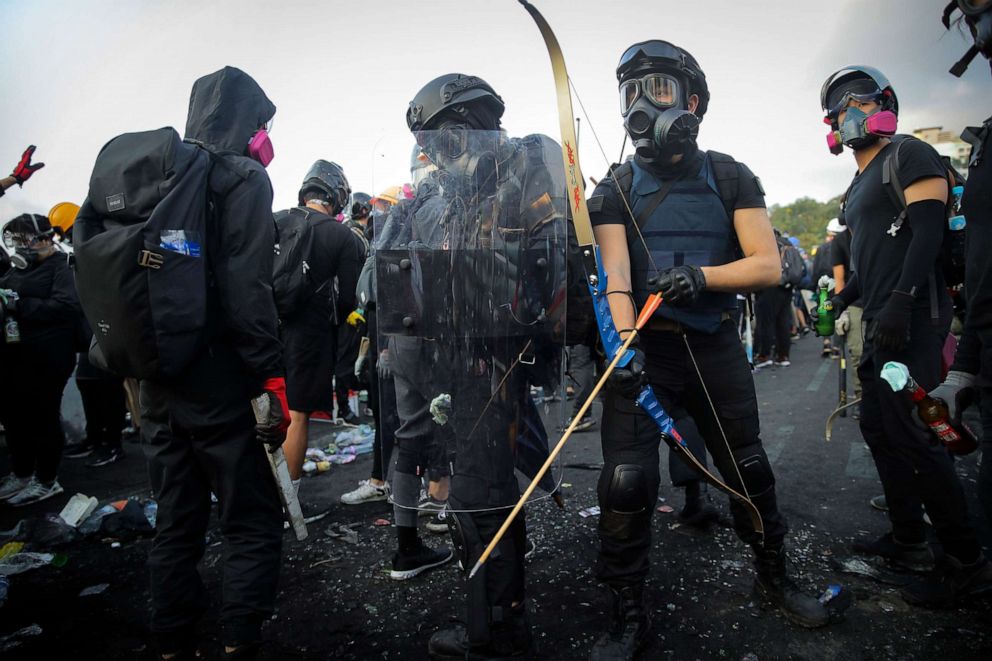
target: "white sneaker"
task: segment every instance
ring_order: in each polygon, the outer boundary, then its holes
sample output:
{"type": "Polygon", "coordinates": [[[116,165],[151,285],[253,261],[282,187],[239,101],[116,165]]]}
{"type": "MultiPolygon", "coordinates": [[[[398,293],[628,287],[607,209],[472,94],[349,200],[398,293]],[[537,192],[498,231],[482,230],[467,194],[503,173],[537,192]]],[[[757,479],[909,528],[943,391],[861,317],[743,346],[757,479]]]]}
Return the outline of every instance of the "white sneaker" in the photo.
{"type": "Polygon", "coordinates": [[[49,485],[45,485],[40,482],[33,476],[28,485],[18,493],[7,500],[8,504],[15,507],[33,504],[47,499],[63,493],[63,489],[56,480],[49,485]]]}
{"type": "Polygon", "coordinates": [[[361,480],[357,488],[351,491],[341,495],[340,500],[343,504],[354,505],[360,504],[368,502],[383,501],[388,500],[388,489],[387,485],[379,486],[372,484],[370,480],[361,480]]]}
{"type": "Polygon", "coordinates": [[[10,472],[0,483],[0,501],[5,501],[17,494],[29,485],[31,478],[20,478],[10,472]]]}

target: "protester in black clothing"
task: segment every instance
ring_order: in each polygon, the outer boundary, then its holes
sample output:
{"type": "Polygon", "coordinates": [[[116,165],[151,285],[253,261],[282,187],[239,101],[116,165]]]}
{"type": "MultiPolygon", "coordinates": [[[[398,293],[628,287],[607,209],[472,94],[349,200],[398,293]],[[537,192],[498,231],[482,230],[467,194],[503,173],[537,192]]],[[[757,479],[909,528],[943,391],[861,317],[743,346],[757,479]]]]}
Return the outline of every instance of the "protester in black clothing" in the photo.
{"type": "MultiPolygon", "coordinates": [[[[275,231],[272,215],[272,189],[265,167],[272,155],[267,129],[276,109],[256,82],[239,68],[227,67],[196,80],[191,93],[185,139],[212,152],[207,185],[213,211],[205,241],[211,280],[202,349],[183,372],[169,382],[146,378],[140,383],[141,433],[159,506],[155,538],[148,556],[151,576],[151,628],[163,658],[194,658],[197,622],[208,606],[208,593],[196,567],[203,555],[213,492],[218,500],[220,525],[226,544],[223,567],[223,600],[220,612],[221,641],[229,658],[252,658],[260,642],[262,622],[274,612],[283,530],[282,508],[266,454],[266,444],[281,443],[289,415],[285,405],[282,350],[277,334],[277,315],[272,292],[272,268],[275,231]],[[257,423],[250,402],[257,397],[264,398],[269,413],[257,423]]],[[[87,200],[73,229],[78,246],[84,245],[93,207],[87,200]]]]}
{"type": "Polygon", "coordinates": [[[3,376],[0,380],[0,421],[6,429],[6,437],[11,459],[11,473],[0,482],[0,500],[15,506],[28,505],[63,493],[57,475],[65,440],[61,425],[60,412],[63,389],[73,370],[76,332],[81,313],[72,276],[64,254],[57,251],[52,241],[52,228],[45,216],[25,214],[5,223],[1,237],[15,267],[0,277],[0,316],[4,329],[0,347],[0,363],[3,367],[3,376]]]}
{"type": "MultiPolygon", "coordinates": [[[[791,286],[778,284],[757,292],[755,301],[756,327],[754,368],[759,369],[773,364],[784,367],[790,366],[791,328],[795,317],[793,305],[793,292],[791,286]]],[[[776,232],[776,241],[781,245],[787,244],[789,240],[776,232]]]]}
{"type": "MultiPolygon", "coordinates": [[[[122,435],[126,418],[126,396],[123,378],[94,366],[89,359],[87,352],[80,352],[78,358],[75,376],[76,384],[80,394],[86,419],[86,437],[74,447],[66,447],[66,458],[77,458],[95,455],[87,461],[87,466],[98,467],[113,463],[123,458],[122,435]]],[[[85,319],[81,322],[86,325],[85,319]]]]}
{"type": "MultiPolygon", "coordinates": [[[[967,221],[967,248],[965,262],[965,280],[966,316],[963,331],[952,366],[943,383],[930,394],[948,402],[952,420],[956,422],[960,419],[962,404],[969,400],[970,390],[977,388],[980,392],[982,428],[982,458],[978,480],[978,497],[987,520],[992,526],[992,261],[989,257],[989,248],[992,244],[992,116],[980,126],[967,128],[962,137],[972,145],[967,178],[961,210],[967,221]]],[[[979,34],[984,36],[983,47],[979,50],[986,59],[992,58],[989,36],[992,27],[992,0],[973,0],[958,5],[967,12],[964,19],[978,42],[979,34]]]]}
{"type": "Polygon", "coordinates": [[[945,167],[931,146],[909,137],[901,147],[896,177],[904,189],[908,215],[901,226],[896,220],[901,212],[884,185],[882,172],[896,145],[886,136],[894,133],[898,102],[889,81],[875,68],[858,66],[843,68],[826,79],[820,101],[835,131],[832,151],[840,153],[842,144],[853,149],[858,170],[846,200],[845,220],[852,233],[852,276],[842,292],[833,299],[835,315],[861,296],[867,333],[859,372],[862,382],[861,431],[870,448],[884,488],[892,530],[876,540],[856,542],[856,551],[888,557],[903,565],[922,568],[932,564],[933,557],[927,543],[923,512],[924,506],[944,551],[944,562],[926,578],[901,589],[902,597],[911,604],[946,606],[974,591],[992,589],[992,570],[968,522],[964,494],[946,449],[931,443],[928,431],[915,418],[912,405],[902,392],[894,392],[879,376],[886,361],[903,362],[919,385],[932,390],[940,381],[942,346],[950,325],[951,305],[937,261],[943,240],[948,189],[945,167]]]}
{"type": "Polygon", "coordinates": [[[335,367],[338,363],[338,327],[354,308],[357,277],[363,261],[354,236],[348,228],[335,220],[350,195],[350,187],[339,165],[320,160],[311,167],[299,191],[299,206],[277,215],[277,226],[302,215],[312,229],[313,241],[309,263],[308,293],[298,309],[289,317],[281,320],[281,336],[285,346],[287,394],[291,417],[291,422],[284,447],[292,479],[299,481],[308,443],[309,417],[315,411],[332,411],[333,403],[335,367]]]}
{"type": "Polygon", "coordinates": [[[814,598],[803,595],[786,575],[784,541],[788,526],[777,505],[774,474],[760,443],[757,402],[751,372],[736,329],[737,292],[778,285],[782,267],[759,181],[746,166],[722,155],[697,149],[695,134],[710,99],[703,72],[688,52],[667,42],[654,40],[633,45],[622,55],[618,69],[626,128],[638,152],[634,159],[603,178],[588,204],[609,281],[610,306],[616,327],[626,337],[650,291],[659,290],[665,301],[635,344],[635,357],[628,367],[614,371],[604,407],[603,428],[604,469],[599,482],[601,548],[596,574],[612,588],[614,603],[610,632],[595,644],[593,658],[631,658],[647,638],[650,612],[643,602],[643,586],[649,570],[651,520],[658,487],[658,429],[633,400],[648,381],[667,412],[681,407],[694,419],[719,472],[731,487],[750,496],[764,523],[764,536],[757,533],[742,504],[731,502],[736,531],[755,550],[756,592],[779,606],[787,617],[805,627],[823,626],[828,622],[825,610],[814,598]],[[643,219],[638,216],[667,188],[670,193],[643,219]],[[734,177],[733,196],[713,183],[724,179],[734,177]],[[636,233],[621,195],[625,195],[642,232],[636,233]],[[681,126],[668,137],[650,129],[657,126],[681,126]]]}
{"type": "MultiPolygon", "coordinates": [[[[848,357],[853,370],[855,398],[860,398],[862,394],[862,383],[857,371],[861,361],[864,346],[863,327],[863,310],[860,299],[854,301],[839,315],[835,324],[836,333],[844,335],[843,340],[846,344],[848,357]]],[[[831,244],[832,277],[835,282],[835,293],[840,293],[852,276],[851,257],[851,231],[845,227],[837,236],[831,244]]],[[[855,417],[860,415],[859,408],[855,413],[855,417]]]]}

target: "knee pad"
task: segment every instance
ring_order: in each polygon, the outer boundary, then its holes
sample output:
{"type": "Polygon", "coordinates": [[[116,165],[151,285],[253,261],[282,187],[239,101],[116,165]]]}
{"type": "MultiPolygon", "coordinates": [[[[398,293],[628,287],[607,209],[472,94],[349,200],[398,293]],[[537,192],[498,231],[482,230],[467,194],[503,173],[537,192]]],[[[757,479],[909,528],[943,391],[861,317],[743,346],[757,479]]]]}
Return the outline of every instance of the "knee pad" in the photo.
{"type": "Polygon", "coordinates": [[[602,508],[599,525],[602,532],[618,539],[625,539],[634,536],[643,525],[645,520],[649,520],[652,512],[653,499],[649,491],[648,479],[644,468],[636,464],[619,464],[614,467],[602,497],[602,508]]]}
{"type": "Polygon", "coordinates": [[[752,445],[752,446],[734,451],[734,458],[748,494],[753,497],[760,496],[772,490],[775,484],[774,475],[766,455],[760,445],[752,445]]]}

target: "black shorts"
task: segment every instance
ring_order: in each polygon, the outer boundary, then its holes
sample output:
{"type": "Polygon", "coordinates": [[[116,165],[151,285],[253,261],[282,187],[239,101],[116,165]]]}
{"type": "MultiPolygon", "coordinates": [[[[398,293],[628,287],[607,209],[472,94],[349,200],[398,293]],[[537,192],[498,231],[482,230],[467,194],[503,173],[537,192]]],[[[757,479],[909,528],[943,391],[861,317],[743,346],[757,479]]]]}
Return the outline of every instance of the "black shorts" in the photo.
{"type": "Polygon", "coordinates": [[[282,327],[288,405],[291,410],[304,412],[329,411],[333,410],[333,381],[336,358],[336,329],[321,330],[304,324],[295,325],[287,324],[282,327]]]}

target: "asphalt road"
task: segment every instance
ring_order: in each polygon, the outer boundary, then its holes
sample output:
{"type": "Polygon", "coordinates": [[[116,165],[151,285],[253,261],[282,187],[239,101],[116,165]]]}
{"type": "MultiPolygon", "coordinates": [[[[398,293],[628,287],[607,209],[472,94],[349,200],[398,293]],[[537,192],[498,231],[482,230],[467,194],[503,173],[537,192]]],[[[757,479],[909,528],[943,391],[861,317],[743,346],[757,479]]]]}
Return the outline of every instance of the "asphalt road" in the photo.
{"type": "MultiPolygon", "coordinates": [[[[899,599],[896,586],[840,572],[838,563],[850,557],[849,542],[861,535],[877,536],[888,530],[885,515],[868,507],[868,498],[881,493],[871,458],[851,417],[838,419],[831,443],[824,442],[824,421],[837,400],[837,362],[819,357],[819,341],[810,337],[795,343],[792,367],[762,369],[755,376],[762,416],[762,438],[776,473],[779,502],[789,521],[791,566],[799,582],[811,592],[820,592],[829,583],[841,583],[856,600],[843,621],[817,631],[801,631],[751,600],[750,552],[725,525],[701,534],[678,524],[675,513],[655,513],[653,567],[648,593],[655,627],[643,659],[992,659],[992,620],[988,601],[973,601],[948,612],[911,608],[899,599]]],[[[325,519],[311,525],[311,538],[300,544],[286,533],[278,615],[266,625],[264,659],[422,659],[431,633],[459,616],[463,602],[461,573],[452,564],[406,582],[392,582],[387,575],[396,537],[391,527],[373,525],[377,518],[393,518],[386,502],[344,507],[337,498],[368,475],[371,455],[304,481],[301,494],[306,514],[328,511],[325,519]],[[329,537],[324,530],[338,524],[357,524],[358,545],[329,537]]],[[[0,656],[35,660],[69,658],[148,659],[146,558],[148,539],[124,540],[118,549],[97,536],[62,547],[69,559],[63,568],[46,567],[12,577],[8,601],[0,610],[0,637],[36,623],[42,630],[0,656]],[[110,587],[96,596],[78,596],[82,589],[106,582],[110,587]]],[[[528,566],[528,599],[540,659],[583,659],[606,625],[607,597],[592,573],[597,548],[596,517],[580,517],[579,510],[596,504],[596,470],[566,468],[561,479],[568,509],[561,511],[546,498],[528,505],[527,526],[538,547],[528,566]]],[[[0,530],[13,527],[20,518],[58,511],[77,490],[105,501],[148,493],[145,465],[138,444],[127,443],[127,460],[101,469],[85,468],[82,461],[65,460],[61,479],[66,495],[22,510],[0,507],[0,530]]],[[[576,435],[565,449],[563,464],[601,463],[597,431],[576,435]]],[[[220,564],[223,544],[212,526],[201,570],[216,603],[221,591],[220,564]]],[[[664,452],[659,507],[680,508],[682,495],[669,486],[664,452]]],[[[204,649],[211,658],[218,650],[215,608],[203,622],[204,649]]],[[[972,501],[978,456],[972,455],[957,464],[972,501]]],[[[324,444],[334,429],[317,425],[313,446],[324,444]]],[[[442,545],[445,538],[423,531],[429,544],[442,545]]],[[[884,579],[897,583],[909,577],[884,572],[884,579]]],[[[722,494],[713,494],[726,519],[727,509],[722,494]]],[[[984,525],[979,530],[987,547],[991,536],[984,525]]]]}

